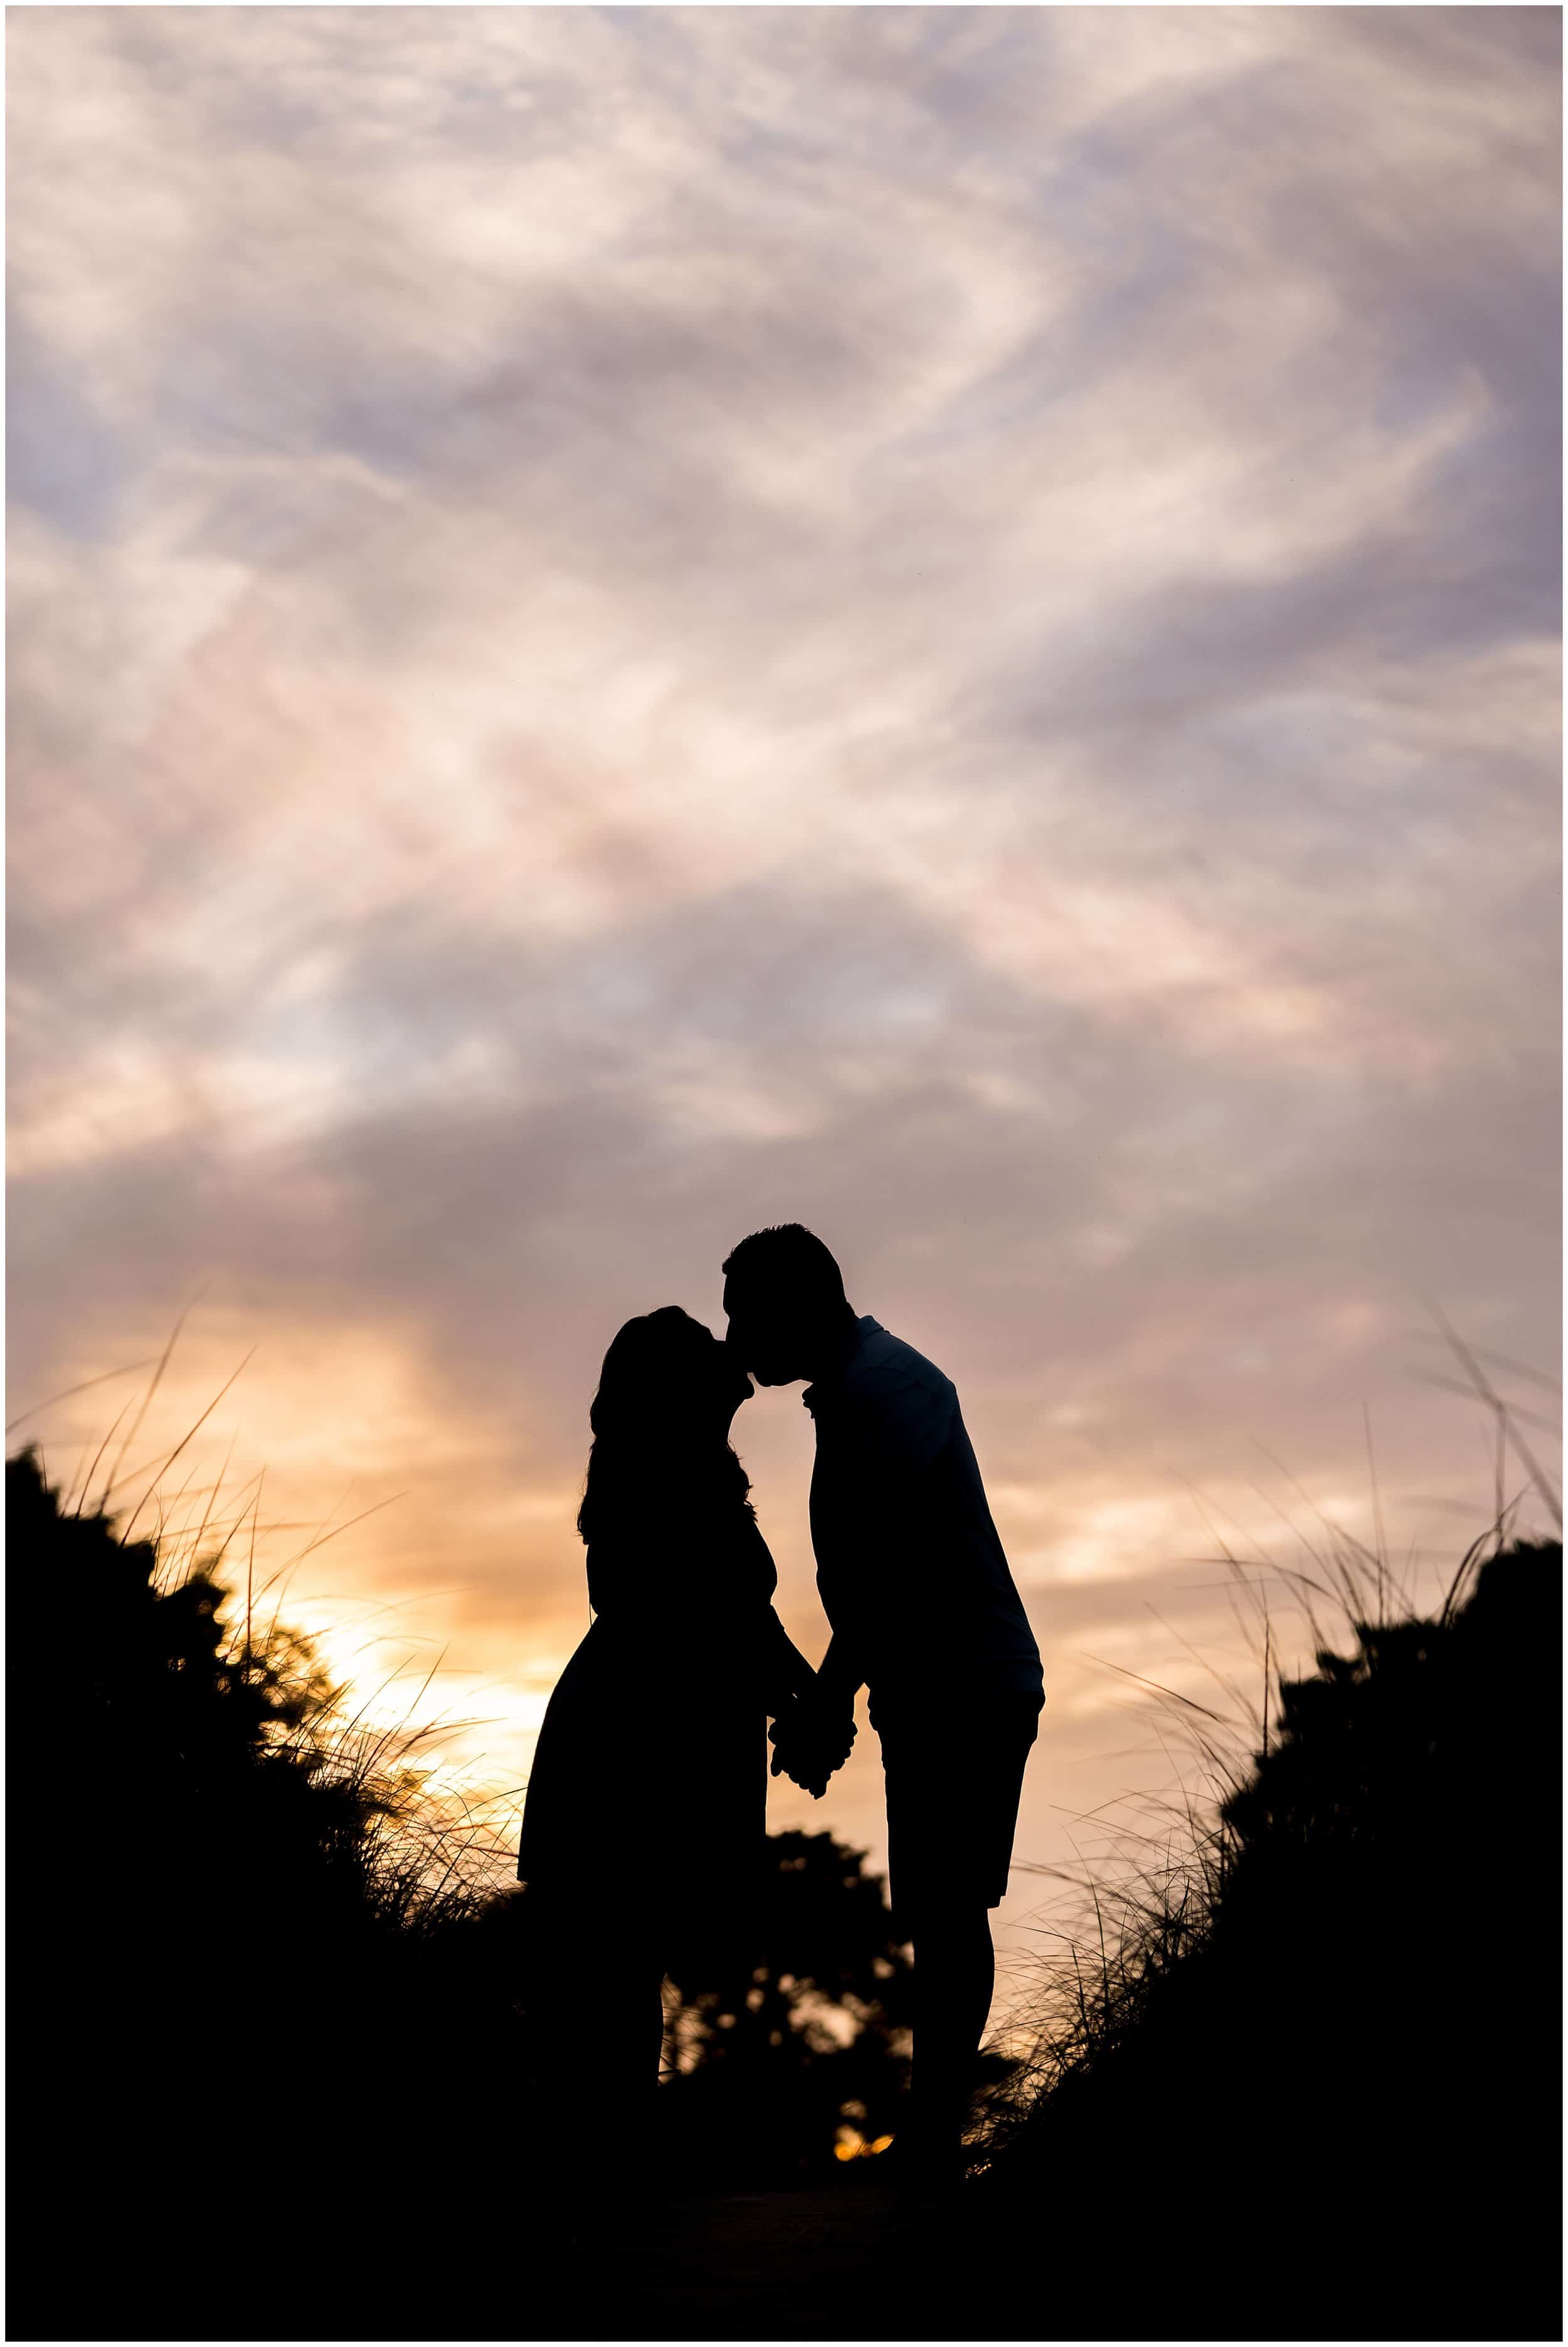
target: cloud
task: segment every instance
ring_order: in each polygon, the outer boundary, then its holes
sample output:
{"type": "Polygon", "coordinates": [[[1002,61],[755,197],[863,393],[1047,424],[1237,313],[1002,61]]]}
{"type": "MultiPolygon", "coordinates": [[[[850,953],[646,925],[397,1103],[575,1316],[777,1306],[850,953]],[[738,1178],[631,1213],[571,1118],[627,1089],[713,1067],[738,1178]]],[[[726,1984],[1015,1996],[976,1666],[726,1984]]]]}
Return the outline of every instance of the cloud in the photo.
{"type": "MultiPolygon", "coordinates": [[[[1193,1527],[1181,1474],[1245,1512],[1263,1439],[1318,1493],[1365,1493],[1363,1397],[1374,1402],[1388,1504],[1419,1526],[1491,1483],[1461,1409],[1409,1382],[1423,1295],[1498,1350],[1547,1359],[1555,1270],[1558,276],[1556,20],[1546,10],[24,10],[12,26],[12,1184],[14,1385],[29,1399],[148,1349],[204,1280],[168,1424],[200,1409],[252,1340],[243,1449],[271,1456],[290,1512],[331,1504],[344,1477],[410,1494],[330,1550],[337,1592],[444,1592],[426,1625],[502,1706],[513,1762],[581,1609],[573,1509],[597,1358],[622,1316],[675,1296],[713,1316],[721,1255],[746,1227],[798,1215],[842,1249],[856,1297],[953,1370],[1074,1723],[1061,1748],[1091,1782],[1121,1727],[1068,1657],[1085,1605],[1129,1656],[1193,1527]]],[[[743,1422],[793,1627],[819,1641],[802,1522],[804,1419],[770,1402],[743,1422]]],[[[62,1444],[102,1434],[93,1395],[50,1423],[62,1444]]]]}

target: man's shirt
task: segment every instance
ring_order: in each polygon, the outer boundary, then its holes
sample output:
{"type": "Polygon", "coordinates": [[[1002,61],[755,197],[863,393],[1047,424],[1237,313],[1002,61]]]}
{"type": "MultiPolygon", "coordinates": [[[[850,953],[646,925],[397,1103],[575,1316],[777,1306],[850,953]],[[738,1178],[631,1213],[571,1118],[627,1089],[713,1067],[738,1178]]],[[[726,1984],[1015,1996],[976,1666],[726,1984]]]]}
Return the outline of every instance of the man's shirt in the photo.
{"type": "Polygon", "coordinates": [[[907,1695],[1024,1698],[1038,1706],[1044,1696],[1039,1651],[991,1516],[954,1386],[934,1364],[864,1316],[852,1351],[837,1372],[815,1383],[802,1398],[816,1422],[816,1455],[811,1489],[810,1515],[820,1597],[835,1635],[842,1635],[866,1672],[874,1707],[907,1695]]]}

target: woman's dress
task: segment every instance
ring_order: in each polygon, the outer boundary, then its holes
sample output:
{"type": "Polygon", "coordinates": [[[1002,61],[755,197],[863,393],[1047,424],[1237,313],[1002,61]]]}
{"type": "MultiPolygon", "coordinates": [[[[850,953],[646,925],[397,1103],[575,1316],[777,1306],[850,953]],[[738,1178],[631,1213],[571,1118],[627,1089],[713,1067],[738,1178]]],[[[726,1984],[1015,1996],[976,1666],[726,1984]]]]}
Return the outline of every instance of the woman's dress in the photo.
{"type": "Polygon", "coordinates": [[[527,1795],[518,1872],[531,1891],[657,1928],[714,1920],[744,1906],[764,1852],[767,1774],[766,1719],[789,1686],[788,1642],[772,1604],[777,1571],[750,1511],[732,1506],[703,1522],[593,1539],[588,1553],[589,1592],[595,1618],[553,1691],[539,1734],[527,1795]]]}

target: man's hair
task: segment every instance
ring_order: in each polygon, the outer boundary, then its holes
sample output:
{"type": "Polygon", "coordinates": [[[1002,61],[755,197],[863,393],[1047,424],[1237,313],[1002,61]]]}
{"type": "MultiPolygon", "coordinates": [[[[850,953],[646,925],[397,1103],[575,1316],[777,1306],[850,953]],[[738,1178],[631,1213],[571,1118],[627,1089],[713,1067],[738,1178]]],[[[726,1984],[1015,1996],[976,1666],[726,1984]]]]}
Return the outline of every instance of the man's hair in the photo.
{"type": "Polygon", "coordinates": [[[807,1295],[815,1302],[847,1307],[841,1269],[832,1253],[821,1240],[798,1223],[764,1228],[742,1240],[723,1263],[722,1274],[775,1289],[784,1286],[807,1295]]]}

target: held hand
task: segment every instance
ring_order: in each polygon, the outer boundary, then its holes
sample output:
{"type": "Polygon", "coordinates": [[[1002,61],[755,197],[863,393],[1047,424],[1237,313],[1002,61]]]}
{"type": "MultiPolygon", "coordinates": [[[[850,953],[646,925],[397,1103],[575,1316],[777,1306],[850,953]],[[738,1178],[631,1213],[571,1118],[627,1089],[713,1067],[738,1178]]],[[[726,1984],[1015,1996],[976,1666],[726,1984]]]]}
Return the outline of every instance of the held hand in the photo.
{"type": "Polygon", "coordinates": [[[774,1777],[786,1774],[800,1788],[808,1792],[815,1800],[823,1798],[826,1788],[827,1776],[809,1773],[803,1759],[787,1759],[776,1750],[771,1765],[771,1774],[774,1777]]]}
{"type": "Polygon", "coordinates": [[[808,1698],[796,1700],[775,1721],[768,1735],[774,1747],[772,1774],[784,1773],[815,1798],[820,1799],[831,1777],[846,1760],[856,1733],[852,1713],[835,1706],[831,1707],[808,1698]]]}
{"type": "Polygon", "coordinates": [[[848,1758],[856,1736],[853,1700],[830,1690],[821,1679],[802,1700],[801,1708],[809,1725],[809,1733],[834,1770],[843,1766],[848,1758]]]}

